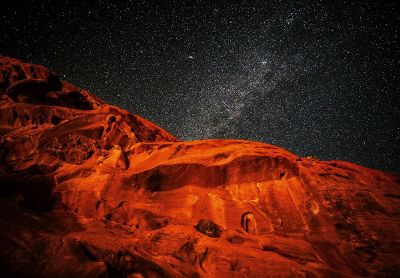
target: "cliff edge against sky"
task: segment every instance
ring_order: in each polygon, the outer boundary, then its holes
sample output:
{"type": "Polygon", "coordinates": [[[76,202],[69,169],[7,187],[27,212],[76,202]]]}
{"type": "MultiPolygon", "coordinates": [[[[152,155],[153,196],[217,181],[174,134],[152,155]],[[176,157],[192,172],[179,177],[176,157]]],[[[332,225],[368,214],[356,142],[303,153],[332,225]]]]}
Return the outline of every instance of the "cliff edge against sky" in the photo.
{"type": "Polygon", "coordinates": [[[400,230],[400,175],[370,169],[343,161],[321,161],[311,158],[302,158],[276,146],[243,140],[210,140],[181,142],[160,127],[140,117],[106,103],[88,92],[59,79],[56,74],[41,66],[25,63],[8,57],[0,57],[0,270],[7,276],[52,277],[56,276],[127,277],[255,277],[395,276],[400,274],[399,234],[400,230]]]}

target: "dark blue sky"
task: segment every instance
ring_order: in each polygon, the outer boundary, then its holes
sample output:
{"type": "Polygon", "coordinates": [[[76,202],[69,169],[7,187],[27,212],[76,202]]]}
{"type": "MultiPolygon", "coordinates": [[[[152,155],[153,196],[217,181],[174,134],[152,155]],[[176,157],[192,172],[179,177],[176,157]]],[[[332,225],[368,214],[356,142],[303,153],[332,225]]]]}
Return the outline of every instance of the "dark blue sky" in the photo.
{"type": "Polygon", "coordinates": [[[302,156],[314,156],[327,160],[335,159],[346,160],[370,167],[400,172],[399,23],[398,4],[394,1],[158,1],[97,1],[36,1],[29,0],[1,4],[0,26],[2,37],[0,41],[0,54],[47,66],[75,85],[88,89],[108,102],[143,116],[163,127],[182,140],[213,138],[239,138],[266,142],[280,146],[302,156]]]}

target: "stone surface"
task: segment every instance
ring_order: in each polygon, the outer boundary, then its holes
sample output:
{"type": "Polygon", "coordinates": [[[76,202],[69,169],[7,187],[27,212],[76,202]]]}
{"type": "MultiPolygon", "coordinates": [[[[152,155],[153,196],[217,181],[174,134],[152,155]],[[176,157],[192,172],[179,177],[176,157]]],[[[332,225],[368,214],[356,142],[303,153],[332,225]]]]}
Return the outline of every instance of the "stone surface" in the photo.
{"type": "Polygon", "coordinates": [[[400,175],[378,171],[341,161],[321,161],[311,158],[302,158],[273,145],[239,140],[212,140],[180,142],[167,132],[147,120],[110,105],[86,91],[60,80],[56,74],[41,66],[26,64],[12,58],[0,57],[0,271],[3,277],[232,277],[310,277],[395,276],[400,274],[400,175]]]}

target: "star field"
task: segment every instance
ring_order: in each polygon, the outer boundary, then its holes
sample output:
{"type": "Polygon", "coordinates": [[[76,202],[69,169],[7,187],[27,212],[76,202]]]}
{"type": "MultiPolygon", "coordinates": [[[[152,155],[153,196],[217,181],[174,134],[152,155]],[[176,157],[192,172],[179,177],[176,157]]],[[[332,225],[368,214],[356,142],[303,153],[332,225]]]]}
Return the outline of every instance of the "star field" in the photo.
{"type": "Polygon", "coordinates": [[[313,156],[326,160],[341,159],[374,168],[400,172],[400,128],[399,31],[400,25],[399,4],[395,1],[145,1],[59,1],[29,0],[1,4],[1,27],[0,54],[43,65],[59,73],[62,78],[99,96],[109,103],[123,108],[151,120],[182,140],[214,138],[236,138],[260,141],[280,146],[301,156],[313,156]]]}

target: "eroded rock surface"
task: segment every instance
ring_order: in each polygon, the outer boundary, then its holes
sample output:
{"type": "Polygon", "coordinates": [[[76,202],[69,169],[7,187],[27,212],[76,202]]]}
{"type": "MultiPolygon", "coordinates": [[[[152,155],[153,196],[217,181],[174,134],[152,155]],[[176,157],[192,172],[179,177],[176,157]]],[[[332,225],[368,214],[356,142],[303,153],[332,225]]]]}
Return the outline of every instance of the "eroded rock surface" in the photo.
{"type": "Polygon", "coordinates": [[[370,169],[342,161],[324,161],[299,157],[273,145],[239,140],[212,140],[180,142],[164,130],[140,117],[107,104],[89,93],[59,79],[56,74],[41,66],[26,64],[14,59],[0,57],[0,268],[4,276],[55,277],[268,277],[395,276],[400,274],[400,250],[399,246],[400,220],[400,175],[370,169]]]}

